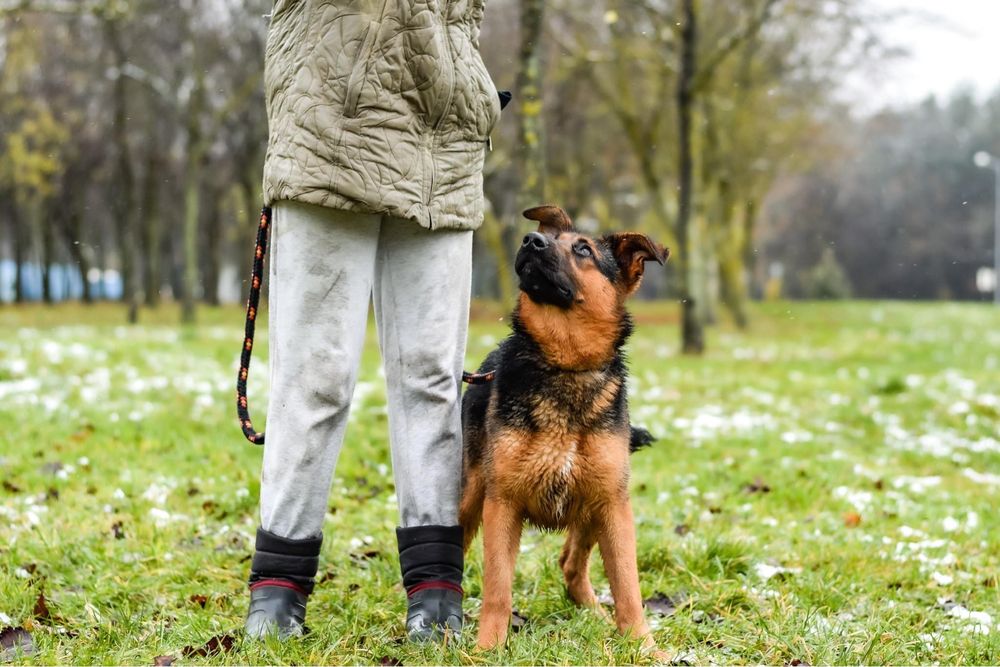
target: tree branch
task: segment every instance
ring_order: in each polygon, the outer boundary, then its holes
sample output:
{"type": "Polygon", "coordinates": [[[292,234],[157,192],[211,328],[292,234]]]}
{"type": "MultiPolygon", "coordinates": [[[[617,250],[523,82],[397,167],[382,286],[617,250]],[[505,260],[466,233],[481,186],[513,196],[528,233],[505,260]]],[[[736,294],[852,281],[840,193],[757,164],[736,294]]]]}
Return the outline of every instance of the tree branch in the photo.
{"type": "Polygon", "coordinates": [[[720,64],[750,38],[757,34],[770,17],[773,8],[780,0],[765,0],[762,10],[747,23],[723,38],[714,53],[710,54],[695,74],[691,84],[692,92],[698,92],[703,90],[720,64]]]}

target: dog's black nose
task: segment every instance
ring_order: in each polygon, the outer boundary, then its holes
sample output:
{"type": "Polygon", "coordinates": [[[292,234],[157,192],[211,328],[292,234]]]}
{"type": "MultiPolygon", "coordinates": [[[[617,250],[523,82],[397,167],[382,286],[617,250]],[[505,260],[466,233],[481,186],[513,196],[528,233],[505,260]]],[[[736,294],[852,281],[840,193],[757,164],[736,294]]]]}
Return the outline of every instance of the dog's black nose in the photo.
{"type": "Polygon", "coordinates": [[[542,250],[548,247],[549,242],[546,236],[538,232],[531,232],[524,237],[522,243],[522,247],[537,251],[542,250]]]}

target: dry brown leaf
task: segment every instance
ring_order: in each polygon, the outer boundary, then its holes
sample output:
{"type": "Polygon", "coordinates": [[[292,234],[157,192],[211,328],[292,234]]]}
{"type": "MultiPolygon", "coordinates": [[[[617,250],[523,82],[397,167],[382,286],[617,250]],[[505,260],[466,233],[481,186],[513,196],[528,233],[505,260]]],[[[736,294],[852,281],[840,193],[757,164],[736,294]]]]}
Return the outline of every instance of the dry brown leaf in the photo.
{"type": "Polygon", "coordinates": [[[182,654],[184,658],[197,657],[205,657],[219,653],[228,653],[232,651],[235,645],[235,638],[230,633],[213,637],[200,647],[195,647],[189,646],[182,649],[182,654]]]}

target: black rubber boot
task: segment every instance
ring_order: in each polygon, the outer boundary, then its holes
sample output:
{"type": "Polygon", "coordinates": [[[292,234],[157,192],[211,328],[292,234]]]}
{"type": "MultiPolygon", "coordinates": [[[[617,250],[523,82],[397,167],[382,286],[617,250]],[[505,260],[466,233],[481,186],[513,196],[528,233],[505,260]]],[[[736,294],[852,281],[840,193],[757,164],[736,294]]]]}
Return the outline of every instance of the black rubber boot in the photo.
{"type": "Polygon", "coordinates": [[[305,634],[305,618],[307,595],[299,589],[286,586],[284,580],[267,580],[251,586],[249,610],[245,625],[245,632],[248,638],[261,639],[268,635],[275,634],[280,640],[305,634]]]}
{"type": "Polygon", "coordinates": [[[461,632],[463,620],[462,604],[463,592],[461,587],[464,563],[463,552],[463,532],[461,526],[422,526],[406,528],[396,528],[403,582],[408,598],[406,625],[408,637],[412,641],[438,640],[448,635],[457,638],[461,632]]]}
{"type": "Polygon", "coordinates": [[[305,634],[307,630],[304,624],[307,598],[313,589],[322,537],[293,540],[278,536],[258,528],[250,581],[250,603],[244,631],[249,638],[260,639],[271,633],[281,639],[305,634]]]}

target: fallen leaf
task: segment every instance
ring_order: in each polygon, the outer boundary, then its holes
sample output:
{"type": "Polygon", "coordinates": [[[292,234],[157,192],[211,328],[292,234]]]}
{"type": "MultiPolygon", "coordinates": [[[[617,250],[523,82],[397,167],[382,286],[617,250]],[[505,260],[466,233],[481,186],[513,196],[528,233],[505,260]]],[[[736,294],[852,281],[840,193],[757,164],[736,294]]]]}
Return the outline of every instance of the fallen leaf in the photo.
{"type": "Polygon", "coordinates": [[[11,661],[19,655],[29,656],[35,653],[36,649],[30,633],[23,628],[6,627],[0,630],[0,661],[5,662],[11,661]]]}
{"type": "Polygon", "coordinates": [[[153,662],[153,667],[171,667],[176,659],[172,656],[164,655],[154,657],[153,662]]]}
{"type": "Polygon", "coordinates": [[[47,602],[43,591],[40,591],[32,612],[34,617],[38,620],[43,621],[48,621],[52,620],[52,616],[47,604],[47,602]]]}
{"type": "Polygon", "coordinates": [[[200,594],[192,594],[189,598],[189,602],[200,605],[201,608],[205,608],[208,599],[206,595],[200,594]]]}
{"type": "Polygon", "coordinates": [[[81,442],[87,439],[95,431],[95,427],[91,424],[88,423],[83,425],[81,429],[71,435],[70,439],[76,442],[81,442]]]}
{"type": "Polygon", "coordinates": [[[363,562],[378,557],[381,553],[377,550],[370,550],[365,552],[357,553],[352,552],[349,557],[356,562],[362,563],[363,562]]]}
{"type": "Polygon", "coordinates": [[[189,646],[182,649],[182,654],[184,658],[197,657],[205,657],[219,653],[228,653],[232,651],[235,645],[235,640],[232,634],[226,634],[213,637],[206,642],[203,646],[197,648],[189,646]]]}
{"type": "Polygon", "coordinates": [[[688,597],[686,593],[682,592],[672,595],[668,595],[658,592],[651,597],[643,600],[644,606],[651,612],[663,616],[671,616],[682,606],[687,602],[688,597]]]}
{"type": "Polygon", "coordinates": [[[860,514],[856,512],[847,512],[843,515],[844,525],[849,528],[854,528],[859,526],[862,522],[862,518],[860,514]]]}
{"type": "Polygon", "coordinates": [[[528,619],[515,609],[511,615],[511,632],[519,632],[528,623],[528,619]]]}
{"type": "Polygon", "coordinates": [[[756,493],[769,493],[772,488],[759,477],[756,477],[752,483],[745,484],[743,488],[744,492],[751,494],[756,493]]]}

